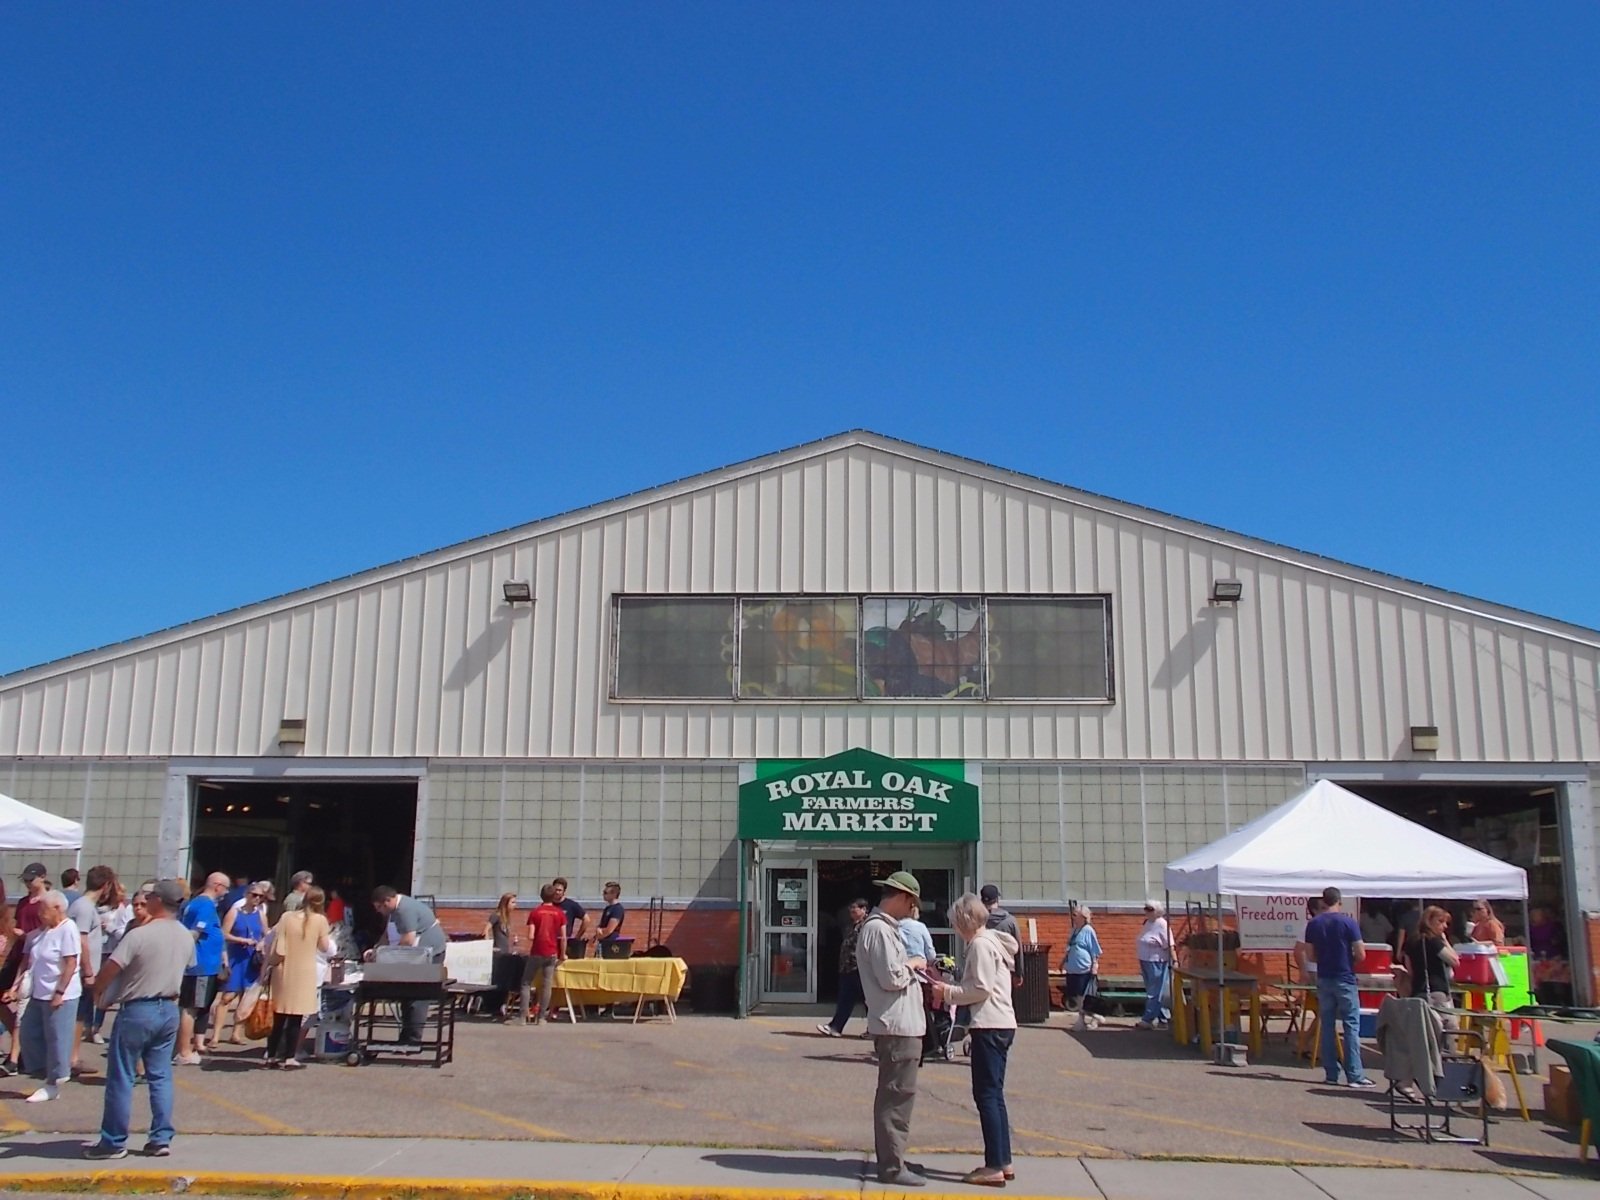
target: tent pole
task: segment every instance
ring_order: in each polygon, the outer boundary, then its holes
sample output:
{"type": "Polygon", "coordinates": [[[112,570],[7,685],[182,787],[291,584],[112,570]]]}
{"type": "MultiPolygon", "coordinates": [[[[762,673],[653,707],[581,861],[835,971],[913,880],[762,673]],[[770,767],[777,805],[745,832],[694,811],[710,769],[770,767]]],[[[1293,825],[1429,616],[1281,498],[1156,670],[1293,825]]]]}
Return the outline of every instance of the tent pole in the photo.
{"type": "Polygon", "coordinates": [[[1218,1018],[1218,1034],[1217,1045],[1223,1045],[1225,1037],[1225,982],[1223,920],[1221,905],[1222,893],[1216,893],[1218,995],[1217,1000],[1218,1018]]]}
{"type": "MultiPolygon", "coordinates": [[[[1164,918],[1167,924],[1168,938],[1167,987],[1171,989],[1173,1006],[1180,1002],[1179,983],[1176,977],[1177,965],[1177,955],[1173,937],[1173,923],[1170,899],[1170,889],[1164,889],[1164,918]]],[[[1158,1007],[1158,1014],[1166,1012],[1169,1022],[1171,1018],[1171,1009],[1164,1007],[1158,1007]]]]}

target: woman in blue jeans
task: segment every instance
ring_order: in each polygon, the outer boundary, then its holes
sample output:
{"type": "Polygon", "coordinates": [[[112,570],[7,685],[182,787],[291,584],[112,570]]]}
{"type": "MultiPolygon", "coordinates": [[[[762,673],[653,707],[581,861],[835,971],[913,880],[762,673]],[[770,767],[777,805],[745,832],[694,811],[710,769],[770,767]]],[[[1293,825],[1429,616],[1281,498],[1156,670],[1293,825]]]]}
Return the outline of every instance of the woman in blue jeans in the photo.
{"type": "MultiPolygon", "coordinates": [[[[73,1030],[82,990],[82,981],[79,968],[80,938],[78,927],[67,919],[67,902],[63,892],[45,892],[39,908],[40,929],[31,935],[25,954],[23,978],[30,980],[29,1002],[23,1013],[19,1033],[25,1063],[29,1071],[43,1076],[44,1084],[26,1098],[30,1103],[57,1100],[61,1086],[69,1081],[73,1030]]],[[[5,997],[8,1002],[17,998],[15,985],[5,997]]]]}
{"type": "Polygon", "coordinates": [[[1152,899],[1147,901],[1144,907],[1144,922],[1136,942],[1136,951],[1146,996],[1145,1007],[1136,1028],[1148,1030],[1165,1021],[1166,1015],[1162,1000],[1167,984],[1171,958],[1170,936],[1163,903],[1152,899]]]}
{"type": "Polygon", "coordinates": [[[988,909],[977,895],[966,892],[951,905],[951,922],[958,935],[968,944],[961,983],[936,985],[942,1003],[970,1007],[971,1019],[969,1042],[971,1050],[972,1090],[984,1139],[985,1165],[966,1174],[963,1182],[1000,1187],[1014,1177],[1009,1118],[1004,1091],[1007,1060],[1017,1027],[1012,998],[1012,972],[1018,950],[1018,941],[1006,932],[986,928],[988,909]]]}

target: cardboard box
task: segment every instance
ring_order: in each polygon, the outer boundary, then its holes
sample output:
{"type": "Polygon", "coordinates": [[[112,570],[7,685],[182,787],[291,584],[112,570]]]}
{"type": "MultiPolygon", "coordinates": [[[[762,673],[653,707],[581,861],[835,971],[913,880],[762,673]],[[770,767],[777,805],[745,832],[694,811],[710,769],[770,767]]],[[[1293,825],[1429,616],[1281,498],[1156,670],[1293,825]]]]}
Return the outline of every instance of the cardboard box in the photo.
{"type": "Polygon", "coordinates": [[[1575,1128],[1581,1123],[1582,1116],[1571,1087],[1570,1069],[1563,1065],[1552,1065],[1549,1072],[1549,1080],[1544,1086],[1544,1108],[1547,1121],[1575,1128]]]}

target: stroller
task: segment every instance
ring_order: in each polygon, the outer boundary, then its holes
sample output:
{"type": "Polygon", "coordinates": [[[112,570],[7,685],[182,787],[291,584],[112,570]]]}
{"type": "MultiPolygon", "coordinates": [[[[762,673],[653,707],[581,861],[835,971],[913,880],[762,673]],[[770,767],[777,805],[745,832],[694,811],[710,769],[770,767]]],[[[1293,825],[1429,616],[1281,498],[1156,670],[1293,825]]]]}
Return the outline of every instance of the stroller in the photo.
{"type": "MultiPolygon", "coordinates": [[[[932,987],[925,984],[923,989],[926,1025],[922,1048],[921,1062],[925,1063],[931,1058],[943,1061],[954,1061],[955,1047],[960,1043],[970,1052],[970,1047],[965,1047],[968,1027],[959,1020],[960,1014],[955,1007],[942,1004],[936,1007],[933,1003],[932,987]]],[[[947,983],[957,983],[955,958],[942,954],[929,965],[928,973],[947,983]]]]}

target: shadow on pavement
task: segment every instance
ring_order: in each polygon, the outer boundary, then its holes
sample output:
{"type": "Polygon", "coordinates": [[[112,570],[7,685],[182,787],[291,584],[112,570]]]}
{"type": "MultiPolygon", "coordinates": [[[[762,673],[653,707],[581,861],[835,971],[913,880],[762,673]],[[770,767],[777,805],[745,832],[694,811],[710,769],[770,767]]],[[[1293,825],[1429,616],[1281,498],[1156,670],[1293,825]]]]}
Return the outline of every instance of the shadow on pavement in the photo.
{"type": "Polygon", "coordinates": [[[55,1141],[0,1145],[0,1160],[19,1159],[81,1160],[84,1148],[89,1141],[82,1137],[55,1141]]]}
{"type": "Polygon", "coordinates": [[[1510,1170],[1545,1173],[1575,1178],[1600,1179],[1600,1170],[1592,1159],[1586,1163],[1579,1161],[1576,1154],[1577,1141],[1575,1136],[1572,1140],[1573,1151],[1570,1157],[1565,1156],[1522,1154],[1478,1148],[1477,1156],[1495,1164],[1501,1170],[1510,1170]]]}
{"type": "Polygon", "coordinates": [[[1359,1124],[1309,1121],[1304,1123],[1304,1128],[1332,1137],[1352,1140],[1379,1141],[1392,1145],[1401,1145],[1417,1139],[1395,1135],[1389,1130],[1386,1112],[1375,1111],[1373,1124],[1359,1124]]]}
{"type": "Polygon", "coordinates": [[[783,1175],[813,1175],[825,1178],[858,1181],[863,1177],[864,1169],[859,1158],[784,1155],[779,1154],[719,1152],[703,1156],[703,1161],[728,1170],[783,1175]]]}
{"type": "Polygon", "coordinates": [[[1095,1030],[1078,1030],[1069,1028],[1060,1032],[1080,1045],[1096,1060],[1108,1060],[1167,1062],[1200,1062],[1197,1049],[1177,1046],[1169,1036],[1152,1036],[1141,1031],[1095,1030]]]}

